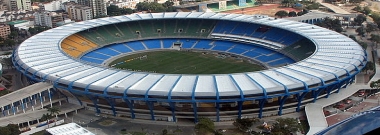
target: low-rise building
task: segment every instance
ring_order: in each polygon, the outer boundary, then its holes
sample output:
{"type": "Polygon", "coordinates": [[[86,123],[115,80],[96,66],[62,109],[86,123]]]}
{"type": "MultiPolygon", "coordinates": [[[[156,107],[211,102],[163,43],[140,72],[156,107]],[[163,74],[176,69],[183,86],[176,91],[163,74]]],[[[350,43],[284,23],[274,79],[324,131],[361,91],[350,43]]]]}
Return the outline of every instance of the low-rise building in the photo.
{"type": "Polygon", "coordinates": [[[0,37],[4,39],[8,37],[7,36],[11,33],[10,26],[6,24],[0,24],[0,37]]]}

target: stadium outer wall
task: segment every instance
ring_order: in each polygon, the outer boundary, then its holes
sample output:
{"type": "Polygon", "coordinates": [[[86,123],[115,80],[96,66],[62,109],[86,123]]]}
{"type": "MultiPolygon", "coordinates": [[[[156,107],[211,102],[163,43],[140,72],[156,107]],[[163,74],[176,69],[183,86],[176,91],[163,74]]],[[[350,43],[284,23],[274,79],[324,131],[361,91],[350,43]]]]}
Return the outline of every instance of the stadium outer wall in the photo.
{"type": "MultiPolygon", "coordinates": [[[[176,121],[182,119],[194,120],[196,122],[199,117],[207,117],[213,120],[218,121],[233,120],[237,118],[247,118],[268,116],[300,111],[305,104],[314,102],[320,98],[328,98],[330,94],[337,93],[343,88],[347,87],[354,81],[355,77],[365,65],[366,61],[365,55],[360,65],[355,65],[355,69],[351,71],[347,71],[347,74],[340,76],[335,75],[335,78],[327,81],[319,77],[321,84],[310,86],[303,81],[291,76],[278,72],[280,74],[294,80],[298,80],[303,83],[303,88],[294,92],[290,92],[286,85],[275,79],[269,77],[271,81],[276,82],[282,86],[285,93],[269,95],[262,93],[266,96],[250,97],[243,94],[241,89],[239,96],[231,96],[231,98],[227,98],[217,95],[212,98],[199,99],[195,97],[193,92],[191,96],[183,97],[180,99],[172,99],[169,93],[165,98],[152,96],[147,94],[141,95],[131,95],[127,93],[111,93],[106,91],[110,85],[107,86],[104,91],[89,91],[88,87],[91,83],[86,87],[78,88],[72,85],[76,82],[70,82],[69,84],[63,83],[62,77],[57,77],[49,80],[49,76],[41,76],[37,74],[38,72],[31,72],[30,70],[34,65],[29,64],[18,56],[21,50],[16,50],[13,57],[13,61],[17,69],[29,78],[35,81],[42,81],[51,82],[55,88],[59,90],[66,95],[78,100],[78,104],[86,106],[88,109],[93,110],[97,113],[107,113],[116,116],[143,119],[171,121],[176,121]]],[[[265,88],[256,83],[260,87],[265,91],[265,88]]]]}

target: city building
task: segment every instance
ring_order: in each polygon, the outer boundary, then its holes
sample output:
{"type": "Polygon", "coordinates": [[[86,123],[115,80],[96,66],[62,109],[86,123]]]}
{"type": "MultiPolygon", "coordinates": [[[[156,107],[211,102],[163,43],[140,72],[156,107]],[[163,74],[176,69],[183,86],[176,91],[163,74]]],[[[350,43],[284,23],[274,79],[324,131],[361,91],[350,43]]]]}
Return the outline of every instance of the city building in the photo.
{"type": "Polygon", "coordinates": [[[65,10],[63,9],[63,5],[65,2],[69,2],[69,0],[56,0],[51,2],[45,3],[40,3],[43,5],[44,9],[44,10],[48,11],[52,11],[65,10]]]}
{"type": "Polygon", "coordinates": [[[8,37],[7,36],[11,33],[10,26],[6,24],[0,24],[0,37],[4,39],[8,37]]]}
{"type": "Polygon", "coordinates": [[[35,16],[34,22],[35,20],[35,25],[46,26],[50,27],[54,28],[52,27],[57,27],[56,23],[59,22],[63,21],[63,18],[61,13],[58,13],[46,11],[42,11],[41,12],[37,12],[33,15],[35,16]]]}
{"type": "Polygon", "coordinates": [[[31,5],[31,0],[8,0],[7,2],[8,10],[12,11],[23,10],[32,10],[31,5]]]}
{"type": "Polygon", "coordinates": [[[112,0],[107,3],[108,7],[110,5],[114,5],[120,8],[129,8],[134,9],[136,8],[136,4],[139,3],[139,0],[112,0]]]}
{"type": "Polygon", "coordinates": [[[77,2],[78,4],[87,6],[91,7],[92,11],[93,18],[96,17],[106,16],[107,15],[106,0],[77,0],[77,2]]]}
{"type": "Polygon", "coordinates": [[[68,14],[68,18],[69,18],[73,20],[80,21],[91,20],[93,18],[92,11],[91,7],[70,3],[65,6],[65,10],[68,14]]]}
{"type": "Polygon", "coordinates": [[[17,20],[19,21],[15,21],[9,22],[6,24],[11,25],[16,28],[21,29],[26,29],[24,30],[30,29],[28,28],[34,25],[33,21],[21,20],[17,20]]]}

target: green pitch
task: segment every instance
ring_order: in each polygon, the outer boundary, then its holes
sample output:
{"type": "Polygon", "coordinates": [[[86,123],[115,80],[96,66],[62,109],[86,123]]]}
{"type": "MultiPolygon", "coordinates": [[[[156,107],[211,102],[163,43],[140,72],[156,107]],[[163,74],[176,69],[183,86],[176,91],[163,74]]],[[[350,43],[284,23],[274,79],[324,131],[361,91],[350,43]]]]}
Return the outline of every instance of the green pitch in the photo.
{"type": "Polygon", "coordinates": [[[176,51],[156,51],[154,52],[148,52],[136,54],[131,55],[120,58],[110,63],[109,66],[116,68],[128,70],[138,71],[145,72],[153,72],[169,74],[220,74],[231,73],[248,72],[261,70],[264,68],[258,65],[250,63],[246,60],[230,57],[209,52],[198,52],[176,51]]]}

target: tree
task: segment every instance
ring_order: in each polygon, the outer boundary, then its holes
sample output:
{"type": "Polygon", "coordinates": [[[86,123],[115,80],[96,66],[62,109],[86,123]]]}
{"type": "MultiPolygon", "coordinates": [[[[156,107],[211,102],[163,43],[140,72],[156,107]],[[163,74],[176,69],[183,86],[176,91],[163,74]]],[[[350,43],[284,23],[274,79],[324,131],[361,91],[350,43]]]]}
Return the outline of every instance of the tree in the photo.
{"type": "Polygon", "coordinates": [[[372,61],[368,61],[366,65],[363,69],[364,72],[367,72],[369,70],[374,70],[374,63],[372,61]]]}
{"type": "Polygon", "coordinates": [[[359,26],[363,24],[362,23],[366,21],[366,16],[362,15],[364,14],[359,14],[355,19],[354,17],[354,21],[358,27],[359,26]]]}
{"type": "Polygon", "coordinates": [[[119,7],[115,5],[111,5],[107,7],[107,15],[110,16],[116,16],[121,15],[121,12],[119,7]]]}
{"type": "Polygon", "coordinates": [[[357,34],[361,36],[364,37],[365,31],[364,27],[358,27],[355,31],[357,32],[355,33],[359,33],[357,34]]]}
{"type": "Polygon", "coordinates": [[[261,121],[258,119],[236,119],[233,124],[233,125],[242,131],[244,131],[244,132],[248,130],[253,124],[254,123],[261,121]]]}
{"type": "Polygon", "coordinates": [[[379,42],[380,44],[380,36],[376,34],[371,34],[371,36],[370,40],[375,43],[376,47],[379,42]]]}
{"type": "Polygon", "coordinates": [[[162,130],[162,135],[167,135],[168,134],[168,130],[167,129],[163,129],[165,130],[162,130]]]}
{"type": "Polygon", "coordinates": [[[281,17],[280,18],[288,16],[288,12],[283,10],[277,12],[276,11],[275,16],[281,17]]]}
{"type": "Polygon", "coordinates": [[[356,7],[352,9],[352,10],[360,12],[362,11],[362,7],[358,5],[356,7]]]}
{"type": "Polygon", "coordinates": [[[376,81],[371,81],[370,86],[372,89],[379,89],[380,87],[380,79],[376,81]]]}
{"type": "Polygon", "coordinates": [[[289,12],[288,16],[291,17],[296,17],[297,15],[298,14],[294,11],[290,11],[292,12],[289,12]]]}
{"type": "Polygon", "coordinates": [[[199,122],[195,125],[195,130],[196,128],[199,132],[204,133],[213,132],[211,133],[215,132],[215,129],[214,122],[208,118],[199,118],[199,122]]]}
{"type": "Polygon", "coordinates": [[[367,6],[365,7],[364,7],[362,12],[366,15],[368,15],[373,11],[367,6]]]}
{"type": "Polygon", "coordinates": [[[357,40],[355,36],[353,35],[349,35],[349,39],[350,38],[355,41],[357,42],[357,40]]]}
{"type": "Polygon", "coordinates": [[[50,114],[49,115],[53,116],[54,115],[58,115],[60,111],[59,108],[55,107],[50,107],[52,108],[47,108],[47,110],[48,110],[50,114]]]}
{"type": "Polygon", "coordinates": [[[301,130],[301,125],[299,124],[297,119],[293,118],[277,118],[275,123],[273,125],[273,129],[271,130],[272,134],[279,134],[288,135],[293,133],[299,131],[300,128],[301,130]]]}
{"type": "Polygon", "coordinates": [[[362,47],[365,51],[366,50],[368,45],[366,42],[358,42],[362,47]]]}
{"type": "Polygon", "coordinates": [[[313,3],[307,6],[306,9],[311,10],[315,10],[319,9],[320,4],[318,3],[313,2],[313,3]]]}
{"type": "Polygon", "coordinates": [[[374,31],[377,31],[378,30],[377,26],[378,27],[376,24],[372,23],[367,23],[365,30],[367,33],[368,34],[374,31]]]}
{"type": "Polygon", "coordinates": [[[335,19],[333,20],[330,18],[327,17],[322,20],[322,21],[315,24],[316,25],[329,29],[331,29],[337,32],[342,32],[343,30],[341,23],[339,19],[335,19]]]}
{"type": "Polygon", "coordinates": [[[15,124],[9,124],[5,127],[7,127],[11,133],[10,135],[17,135],[21,134],[21,131],[19,130],[19,126],[15,124]]]}

